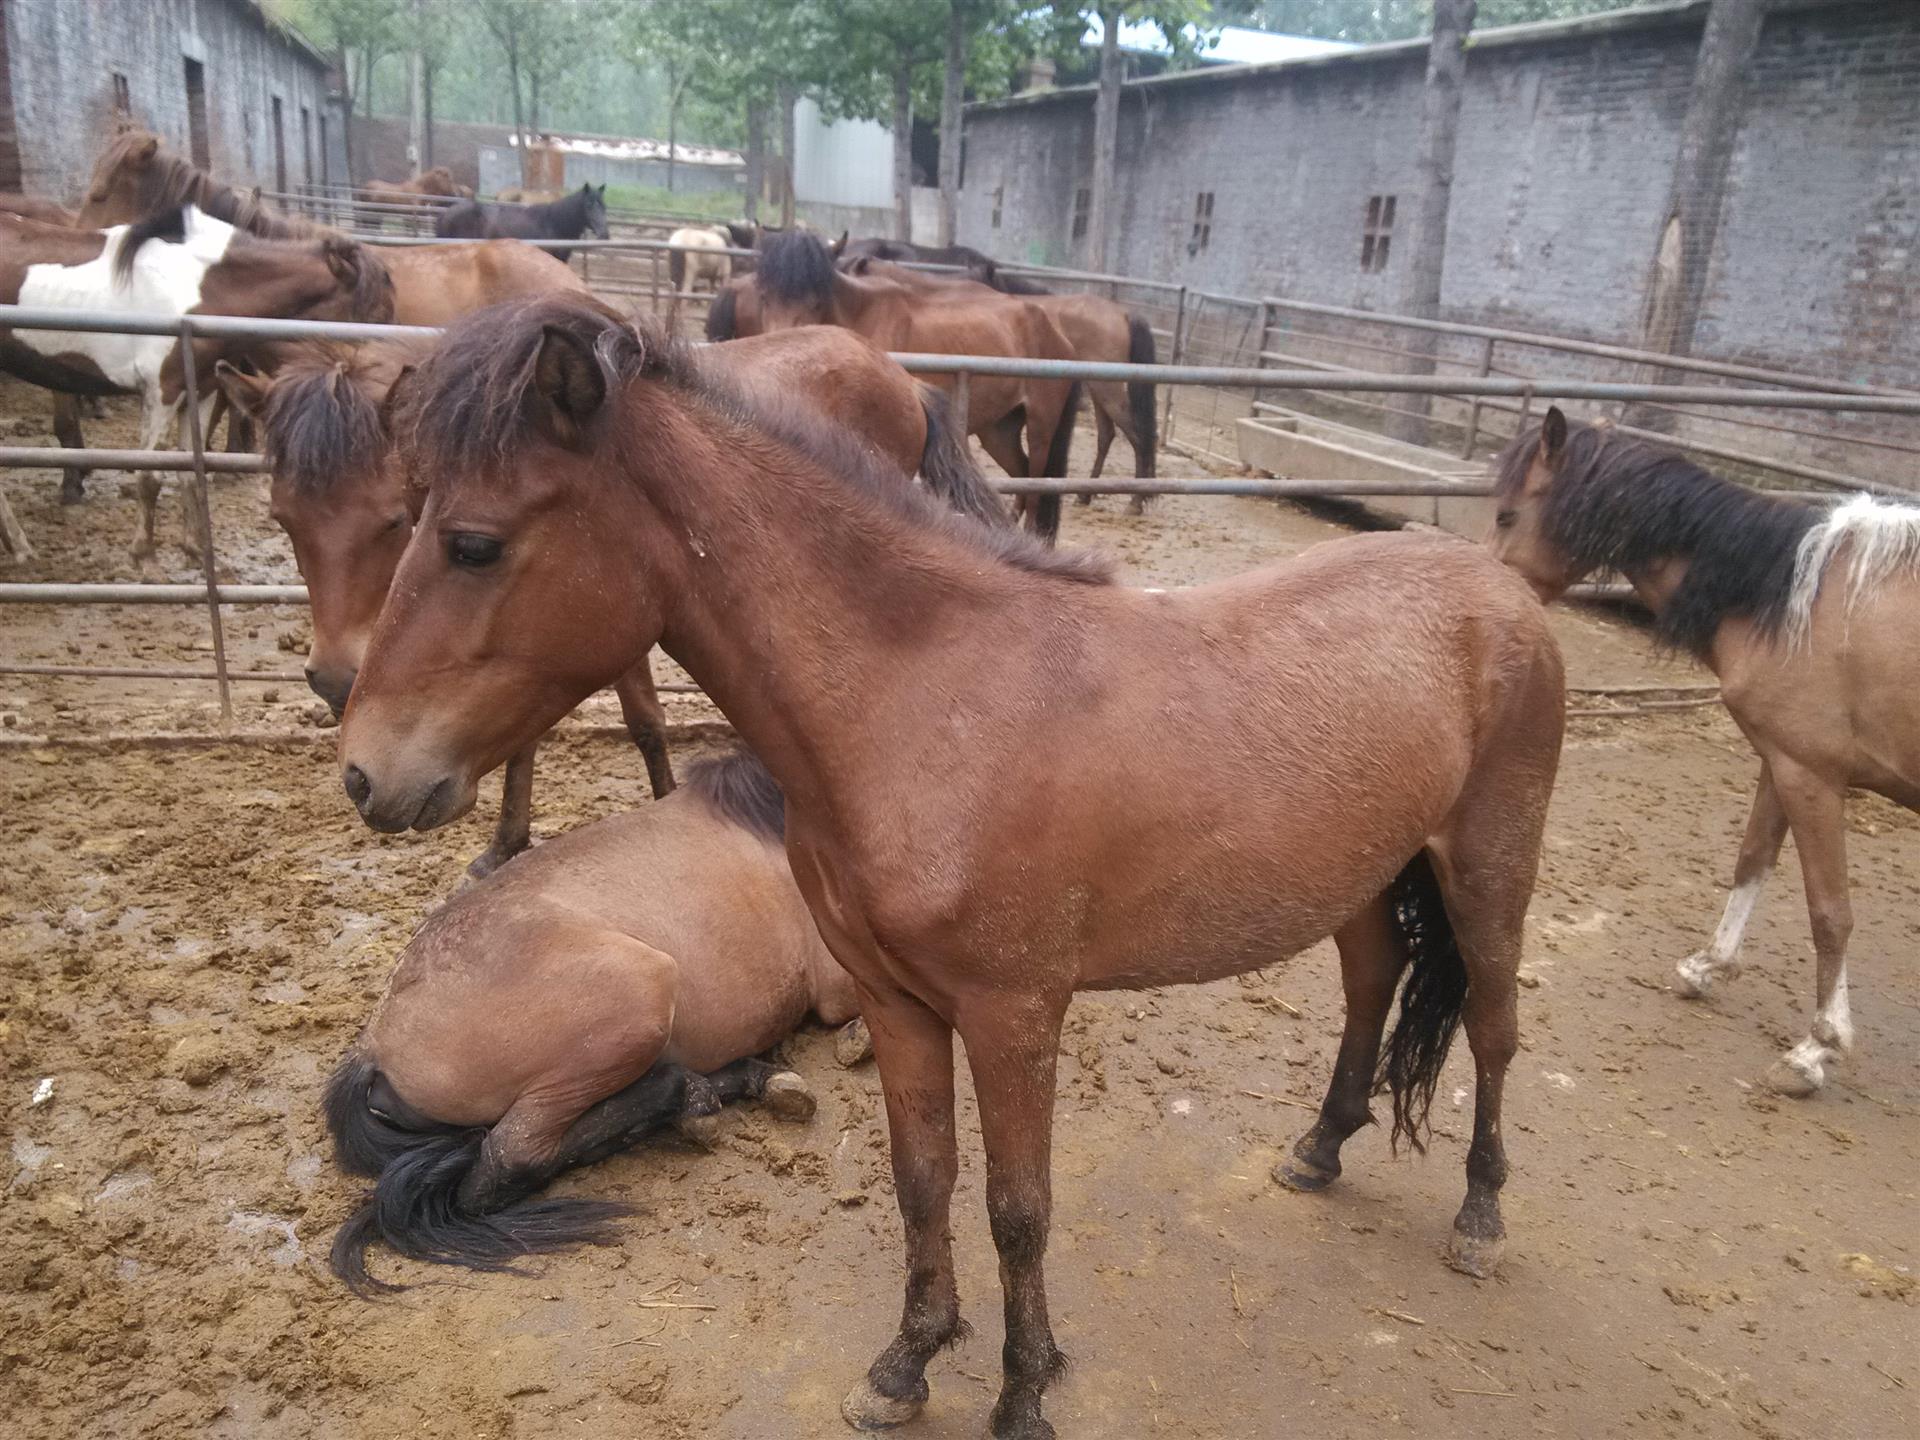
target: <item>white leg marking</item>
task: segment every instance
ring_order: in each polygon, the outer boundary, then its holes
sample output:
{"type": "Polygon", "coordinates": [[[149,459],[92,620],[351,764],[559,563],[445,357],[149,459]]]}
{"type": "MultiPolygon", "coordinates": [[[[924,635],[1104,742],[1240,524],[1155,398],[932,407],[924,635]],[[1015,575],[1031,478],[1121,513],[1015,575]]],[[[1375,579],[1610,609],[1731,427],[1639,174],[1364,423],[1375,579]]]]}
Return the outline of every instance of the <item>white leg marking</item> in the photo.
{"type": "Polygon", "coordinates": [[[1824,1085],[1827,1065],[1842,1058],[1852,1047],[1854,1035],[1850,1012],[1847,977],[1843,966],[1828,1002],[1817,1011],[1810,1034],[1785,1054],[1770,1073],[1769,1082],[1774,1089],[1788,1095],[1805,1096],[1824,1085]]]}
{"type": "Polygon", "coordinates": [[[1734,887],[1729,895],[1719,924],[1709,949],[1686,956],[1677,967],[1681,993],[1693,998],[1705,994],[1719,975],[1734,976],[1739,972],[1739,949],[1767,877],[1763,874],[1734,887]]]}

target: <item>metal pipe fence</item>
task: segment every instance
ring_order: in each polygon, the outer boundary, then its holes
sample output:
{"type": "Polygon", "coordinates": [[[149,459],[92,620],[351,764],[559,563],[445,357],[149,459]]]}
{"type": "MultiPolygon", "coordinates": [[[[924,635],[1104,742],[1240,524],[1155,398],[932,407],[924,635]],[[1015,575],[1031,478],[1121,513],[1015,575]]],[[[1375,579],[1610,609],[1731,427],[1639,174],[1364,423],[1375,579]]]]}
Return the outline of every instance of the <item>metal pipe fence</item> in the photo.
{"type": "MultiPolygon", "coordinates": [[[[1666,399],[1682,403],[1920,416],[1920,396],[1865,387],[1740,389],[1518,377],[1484,373],[1420,376],[1331,368],[1266,369],[1264,339],[1274,310],[1268,305],[1171,286],[1170,363],[1149,365],[905,353],[893,357],[913,374],[952,374],[963,389],[974,375],[1117,381],[1147,380],[1174,390],[1223,393],[1228,390],[1469,397],[1484,408],[1504,399],[1519,399],[1518,411],[1546,399],[1625,401],[1666,399]],[[1189,364],[1196,353],[1208,359],[1253,357],[1254,364],[1189,364]]],[[[223,723],[231,723],[230,684],[296,681],[288,673],[240,670],[228,664],[222,615],[224,607],[305,605],[308,593],[301,585],[228,585],[217,582],[208,475],[260,473],[267,467],[261,454],[209,454],[201,431],[197,371],[187,366],[187,450],[65,449],[55,446],[0,446],[0,466],[53,470],[71,467],[130,468],[188,474],[191,510],[200,530],[203,579],[201,584],[0,583],[0,604],[205,604],[212,636],[212,668],[71,665],[21,662],[0,664],[0,675],[212,681],[220,687],[223,723]]],[[[197,338],[366,340],[399,337],[432,338],[435,328],[193,315],[180,318],[0,305],[0,328],[177,336],[184,345],[197,338]]],[[[1006,494],[1212,495],[1287,499],[1488,495],[1488,485],[1436,480],[1264,479],[1219,476],[1194,479],[1006,479],[993,486],[1006,494]]],[[[696,687],[667,685],[664,691],[692,691],[696,687]]]]}

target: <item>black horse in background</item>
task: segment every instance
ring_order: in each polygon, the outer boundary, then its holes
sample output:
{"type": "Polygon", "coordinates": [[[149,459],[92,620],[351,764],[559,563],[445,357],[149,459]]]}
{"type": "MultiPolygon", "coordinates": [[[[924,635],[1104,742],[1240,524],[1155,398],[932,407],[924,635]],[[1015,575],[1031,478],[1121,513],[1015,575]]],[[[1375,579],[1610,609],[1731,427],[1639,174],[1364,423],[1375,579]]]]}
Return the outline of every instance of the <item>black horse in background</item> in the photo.
{"type": "Polygon", "coordinates": [[[879,237],[850,240],[844,231],[840,240],[830,247],[837,262],[867,257],[884,261],[956,266],[966,270],[967,277],[1004,293],[1024,295],[1045,295],[1053,293],[1046,287],[1020,276],[1003,272],[996,261],[982,252],[966,245],[930,246],[879,237]]]}
{"type": "MultiPolygon", "coordinates": [[[[512,238],[527,240],[573,240],[589,233],[600,240],[609,238],[604,197],[606,185],[583,184],[580,189],[547,204],[527,205],[468,201],[445,208],[436,223],[435,234],[443,238],[479,239],[512,238]]],[[[564,262],[570,258],[571,250],[556,247],[549,252],[564,262]]]]}

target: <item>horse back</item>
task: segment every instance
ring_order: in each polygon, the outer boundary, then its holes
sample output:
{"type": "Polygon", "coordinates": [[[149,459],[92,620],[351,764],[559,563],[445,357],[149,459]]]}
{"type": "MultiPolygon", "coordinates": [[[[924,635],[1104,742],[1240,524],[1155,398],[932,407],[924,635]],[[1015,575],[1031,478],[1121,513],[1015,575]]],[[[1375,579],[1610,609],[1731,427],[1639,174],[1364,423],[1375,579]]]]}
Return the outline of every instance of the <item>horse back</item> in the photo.
{"type": "Polygon", "coordinates": [[[481,239],[487,235],[489,218],[486,207],[475,201],[465,201],[446,208],[436,221],[435,235],[442,238],[481,239]]]}

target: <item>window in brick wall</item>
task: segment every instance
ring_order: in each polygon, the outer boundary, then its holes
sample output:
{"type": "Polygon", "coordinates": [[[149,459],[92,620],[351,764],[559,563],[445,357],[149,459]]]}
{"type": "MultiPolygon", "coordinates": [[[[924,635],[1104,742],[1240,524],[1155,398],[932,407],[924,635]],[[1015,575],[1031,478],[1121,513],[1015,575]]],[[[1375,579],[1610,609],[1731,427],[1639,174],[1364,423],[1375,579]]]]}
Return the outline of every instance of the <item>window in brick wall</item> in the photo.
{"type": "Polygon", "coordinates": [[[1188,247],[1189,256],[1203,252],[1208,248],[1210,241],[1214,202],[1214,192],[1198,192],[1188,247]]]}
{"type": "Polygon", "coordinates": [[[288,190],[287,160],[283,108],[283,103],[280,97],[271,97],[271,117],[276,189],[283,197],[288,190]]]}
{"type": "Polygon", "coordinates": [[[324,186],[331,183],[330,166],[329,123],[327,115],[323,111],[318,118],[319,158],[319,182],[324,186]]]}
{"type": "Polygon", "coordinates": [[[128,78],[124,73],[112,72],[111,76],[114,112],[121,117],[131,117],[131,109],[130,86],[128,78]]]}
{"type": "Polygon", "coordinates": [[[211,170],[212,165],[205,93],[204,66],[191,58],[183,61],[187,102],[191,158],[194,164],[202,170],[211,170]]]}
{"type": "Polygon", "coordinates": [[[1002,227],[1003,204],[1004,198],[1004,185],[995,188],[992,194],[992,206],[990,224],[992,228],[997,230],[1002,227]]]}
{"type": "Polygon", "coordinates": [[[1392,195],[1369,197],[1363,231],[1361,262],[1363,272],[1376,273],[1385,270],[1389,258],[1391,235],[1395,217],[1397,197],[1392,195]]]}
{"type": "Polygon", "coordinates": [[[1090,188],[1082,187],[1075,191],[1070,238],[1077,239],[1084,237],[1088,228],[1090,204],[1090,188]]]}
{"type": "Polygon", "coordinates": [[[300,112],[301,124],[302,175],[305,183],[310,185],[316,180],[314,165],[312,141],[312,115],[310,106],[303,105],[300,112]]]}

